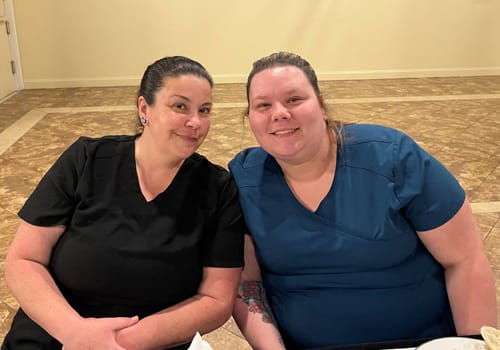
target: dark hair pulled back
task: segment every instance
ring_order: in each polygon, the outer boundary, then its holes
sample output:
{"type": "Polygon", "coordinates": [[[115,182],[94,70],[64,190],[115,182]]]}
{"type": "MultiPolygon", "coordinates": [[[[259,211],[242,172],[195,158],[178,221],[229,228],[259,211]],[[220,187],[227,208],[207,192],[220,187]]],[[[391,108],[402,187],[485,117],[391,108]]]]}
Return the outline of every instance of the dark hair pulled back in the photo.
{"type": "MultiPolygon", "coordinates": [[[[150,106],[155,103],[155,95],[164,85],[166,78],[177,77],[185,75],[193,75],[197,77],[206,79],[212,88],[213,86],[213,79],[204,67],[199,62],[183,56],[170,56],[159,59],[150,65],[146,69],[143,75],[138,92],[138,97],[142,96],[150,106]]],[[[140,120],[139,122],[139,127],[141,127],[140,120]]]]}
{"type": "Polygon", "coordinates": [[[148,104],[151,105],[155,103],[155,93],[162,88],[165,78],[172,77],[178,77],[184,75],[193,75],[207,80],[212,88],[213,86],[213,80],[205,68],[198,62],[183,56],[173,56],[161,58],[147,67],[142,78],[138,93],[138,97],[143,96],[148,104]]]}

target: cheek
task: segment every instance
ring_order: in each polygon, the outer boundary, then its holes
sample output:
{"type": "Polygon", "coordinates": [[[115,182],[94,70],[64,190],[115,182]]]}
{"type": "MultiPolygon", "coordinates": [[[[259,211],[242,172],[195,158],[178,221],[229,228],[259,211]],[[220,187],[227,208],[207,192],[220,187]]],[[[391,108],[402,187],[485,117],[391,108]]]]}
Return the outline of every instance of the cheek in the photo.
{"type": "Polygon", "coordinates": [[[253,116],[248,118],[250,126],[254,134],[257,134],[264,133],[267,127],[267,124],[262,116],[255,115],[253,116]]]}
{"type": "Polygon", "coordinates": [[[203,133],[207,134],[210,128],[210,119],[206,118],[208,119],[204,119],[201,124],[201,129],[205,132],[203,133]]]}
{"type": "Polygon", "coordinates": [[[319,107],[317,108],[314,106],[304,106],[300,112],[300,115],[303,116],[303,121],[310,125],[316,125],[325,126],[326,124],[325,122],[327,117],[323,110],[319,107]]]}
{"type": "Polygon", "coordinates": [[[310,119],[319,114],[321,114],[321,110],[317,104],[310,101],[309,103],[305,103],[298,105],[294,111],[295,114],[299,114],[305,118],[306,118],[310,119]]]}

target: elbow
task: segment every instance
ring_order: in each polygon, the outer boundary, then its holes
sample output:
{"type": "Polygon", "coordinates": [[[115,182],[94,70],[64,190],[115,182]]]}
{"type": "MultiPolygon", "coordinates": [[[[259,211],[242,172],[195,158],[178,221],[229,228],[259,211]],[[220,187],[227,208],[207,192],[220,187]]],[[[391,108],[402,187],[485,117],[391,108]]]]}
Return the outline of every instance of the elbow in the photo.
{"type": "Polygon", "coordinates": [[[14,263],[12,258],[8,254],[5,260],[4,265],[4,279],[7,287],[11,292],[12,290],[12,286],[14,282],[14,278],[16,275],[13,270],[15,269],[14,267],[15,263],[14,263]]]}
{"type": "Polygon", "coordinates": [[[217,328],[225,324],[231,317],[233,312],[234,300],[229,300],[229,298],[222,300],[214,300],[211,309],[213,313],[213,319],[217,328]]]}
{"type": "Polygon", "coordinates": [[[234,300],[229,300],[225,302],[223,302],[220,308],[220,317],[222,324],[223,324],[229,320],[233,313],[234,304],[235,300],[233,299],[234,300]]]}

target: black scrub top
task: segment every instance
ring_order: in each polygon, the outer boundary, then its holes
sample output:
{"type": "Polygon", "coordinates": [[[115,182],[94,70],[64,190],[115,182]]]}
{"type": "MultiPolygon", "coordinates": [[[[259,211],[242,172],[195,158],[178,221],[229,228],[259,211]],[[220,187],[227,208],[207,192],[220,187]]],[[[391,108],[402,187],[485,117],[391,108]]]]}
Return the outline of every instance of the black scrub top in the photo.
{"type": "MultiPolygon", "coordinates": [[[[243,239],[244,225],[235,185],[230,175],[225,169],[210,162],[204,157],[196,153],[186,159],[168,188],[151,201],[146,201],[141,192],[136,172],[134,136],[108,136],[98,139],[82,137],[66,150],[42,179],[19,213],[20,217],[31,224],[41,226],[65,225],[66,229],[54,248],[49,269],[58,286],[71,305],[84,317],[146,316],[180,302],[196,294],[202,275],[202,267],[243,267],[243,239]]],[[[61,349],[60,344],[33,346],[33,342],[48,336],[20,310],[13,323],[2,349],[61,349]]]]}

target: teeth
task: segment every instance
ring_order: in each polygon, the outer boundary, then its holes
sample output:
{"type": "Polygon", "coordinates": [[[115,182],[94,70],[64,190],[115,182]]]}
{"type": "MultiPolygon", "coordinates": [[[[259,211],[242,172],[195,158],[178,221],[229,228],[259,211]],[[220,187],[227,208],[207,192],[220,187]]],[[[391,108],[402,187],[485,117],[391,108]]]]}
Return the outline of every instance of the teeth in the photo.
{"type": "Polygon", "coordinates": [[[276,135],[280,135],[294,132],[294,129],[290,129],[288,130],[277,131],[273,133],[276,135]]]}

